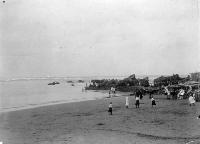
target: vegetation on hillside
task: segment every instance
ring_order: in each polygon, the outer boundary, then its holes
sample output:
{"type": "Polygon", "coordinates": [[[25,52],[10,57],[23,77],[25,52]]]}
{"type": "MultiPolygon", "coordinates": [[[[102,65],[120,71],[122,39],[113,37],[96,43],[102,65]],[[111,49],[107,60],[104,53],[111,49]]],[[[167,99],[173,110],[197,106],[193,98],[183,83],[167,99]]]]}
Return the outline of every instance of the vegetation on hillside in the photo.
{"type": "Polygon", "coordinates": [[[135,75],[134,74],[122,80],[112,79],[93,80],[91,80],[91,84],[87,87],[86,88],[86,89],[91,90],[110,90],[111,87],[115,87],[117,89],[115,90],[126,92],[132,92],[136,90],[137,89],[141,89],[141,90],[145,89],[142,87],[147,87],[149,86],[149,82],[148,77],[147,77],[143,79],[136,79],[135,75]]]}
{"type": "Polygon", "coordinates": [[[190,80],[190,77],[188,76],[184,78],[181,78],[178,74],[174,74],[171,76],[165,76],[165,77],[163,76],[159,77],[154,80],[154,86],[156,87],[160,87],[164,86],[173,85],[181,83],[183,83],[190,80]]]}

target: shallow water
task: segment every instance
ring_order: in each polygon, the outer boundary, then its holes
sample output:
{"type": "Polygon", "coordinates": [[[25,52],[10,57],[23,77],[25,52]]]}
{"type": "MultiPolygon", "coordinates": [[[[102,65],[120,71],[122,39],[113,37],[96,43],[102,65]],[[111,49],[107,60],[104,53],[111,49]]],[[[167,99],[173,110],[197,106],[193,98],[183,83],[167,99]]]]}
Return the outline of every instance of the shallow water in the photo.
{"type": "MultiPolygon", "coordinates": [[[[16,79],[0,80],[0,112],[10,111],[23,109],[37,107],[45,105],[49,105],[62,103],[66,103],[80,101],[97,99],[105,97],[109,96],[107,95],[109,94],[103,93],[90,91],[84,92],[82,92],[82,88],[84,87],[86,83],[75,83],[75,86],[71,86],[71,83],[67,83],[68,80],[72,80],[72,81],[76,82],[80,79],[81,79],[88,83],[91,79],[122,79],[129,76],[96,76],[92,77],[85,77],[63,78],[37,78],[39,79],[30,78],[16,79]],[[61,83],[57,85],[49,85],[47,84],[54,81],[57,81],[61,83]]],[[[153,76],[148,76],[150,81],[159,76],[155,76],[151,75],[153,76]]],[[[147,76],[145,76],[135,76],[138,78],[143,78],[147,76]]]]}
{"type": "Polygon", "coordinates": [[[54,85],[48,85],[49,82],[53,82],[54,80],[16,80],[18,81],[14,81],[0,82],[0,110],[1,112],[14,110],[23,109],[47,105],[62,103],[74,102],[78,101],[91,100],[105,97],[108,95],[102,93],[89,91],[85,92],[82,92],[82,89],[85,85],[85,83],[74,83],[75,86],[71,86],[71,84],[66,82],[65,80],[55,80],[59,82],[60,82],[60,84],[54,85]]]}

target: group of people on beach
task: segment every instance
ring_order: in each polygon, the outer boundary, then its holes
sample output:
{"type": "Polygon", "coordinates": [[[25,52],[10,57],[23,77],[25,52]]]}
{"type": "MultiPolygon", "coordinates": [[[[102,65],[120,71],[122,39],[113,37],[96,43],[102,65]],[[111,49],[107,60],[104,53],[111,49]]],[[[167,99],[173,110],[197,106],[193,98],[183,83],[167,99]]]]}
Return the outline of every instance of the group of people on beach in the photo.
{"type": "MultiPolygon", "coordinates": [[[[189,101],[189,105],[191,106],[195,106],[196,101],[195,98],[195,94],[193,93],[191,93],[188,99],[189,101]]],[[[200,119],[200,115],[199,116],[198,114],[197,119],[200,119]]]]}
{"type": "MultiPolygon", "coordinates": [[[[138,89],[135,93],[135,104],[136,108],[139,108],[140,106],[140,101],[143,97],[142,92],[139,90],[138,89]]],[[[189,105],[191,106],[195,106],[195,98],[194,94],[190,94],[189,99],[188,97],[189,105]]],[[[151,100],[151,104],[153,108],[156,104],[156,102],[153,96],[152,95],[151,93],[149,97],[151,100]]],[[[129,98],[130,97],[126,96],[125,101],[125,107],[128,108],[129,108],[129,98]]],[[[112,114],[112,102],[110,102],[108,107],[108,111],[110,114],[111,116],[112,114]]],[[[196,118],[199,119],[200,119],[200,115],[196,118]]]]}
{"type": "MultiPolygon", "coordinates": [[[[140,101],[143,97],[142,92],[139,90],[137,90],[135,94],[135,104],[136,108],[139,108],[140,104],[140,101]]],[[[130,97],[126,96],[125,101],[125,107],[128,108],[129,108],[129,98],[130,97]]],[[[111,116],[112,114],[112,102],[110,102],[108,107],[108,111],[110,114],[111,116]]],[[[151,103],[152,107],[156,105],[156,102],[154,98],[153,97],[152,95],[151,97],[150,100],[151,98],[151,103]]]]}
{"type": "MultiPolygon", "coordinates": [[[[139,90],[138,89],[135,93],[135,104],[136,108],[139,108],[140,105],[140,101],[143,97],[142,92],[139,90]]],[[[152,95],[150,98],[151,99],[152,107],[155,105],[156,105],[155,99],[154,99],[152,95]]],[[[128,97],[127,96],[126,101],[127,101],[128,97]]],[[[127,104],[126,107],[128,107],[127,104]]],[[[127,103],[127,102],[126,102],[126,103],[127,103]]]]}

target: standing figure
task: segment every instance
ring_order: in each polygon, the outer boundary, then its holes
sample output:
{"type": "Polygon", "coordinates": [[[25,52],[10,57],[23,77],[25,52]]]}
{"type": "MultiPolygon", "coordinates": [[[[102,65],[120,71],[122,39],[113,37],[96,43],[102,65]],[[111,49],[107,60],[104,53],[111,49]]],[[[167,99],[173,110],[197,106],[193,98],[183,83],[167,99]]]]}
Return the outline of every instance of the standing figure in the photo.
{"type": "Polygon", "coordinates": [[[135,102],[136,108],[139,108],[140,102],[140,91],[138,90],[136,90],[135,96],[136,104],[135,102]]]}
{"type": "Polygon", "coordinates": [[[189,103],[190,107],[191,105],[195,105],[195,101],[196,103],[194,96],[190,95],[189,98],[189,103]]]}
{"type": "Polygon", "coordinates": [[[155,105],[156,105],[155,99],[152,97],[151,99],[152,107],[155,105]]]}
{"type": "Polygon", "coordinates": [[[164,86],[165,92],[167,95],[167,99],[170,99],[170,94],[171,96],[170,90],[169,92],[167,85],[165,88],[164,86]]]}
{"type": "Polygon", "coordinates": [[[152,93],[153,93],[150,89],[149,94],[149,99],[153,98],[152,97],[152,93]]]}
{"type": "Polygon", "coordinates": [[[111,90],[112,97],[114,97],[116,92],[114,87],[111,87],[110,92],[111,90]]]}
{"type": "Polygon", "coordinates": [[[111,101],[108,108],[108,112],[110,113],[111,116],[112,114],[112,102],[111,101]]]}
{"type": "Polygon", "coordinates": [[[129,106],[129,100],[127,95],[125,105],[127,109],[129,106]]]}
{"type": "Polygon", "coordinates": [[[136,96],[138,96],[141,100],[143,97],[141,90],[137,90],[136,92],[136,96]]]}
{"type": "Polygon", "coordinates": [[[111,90],[109,90],[109,98],[111,98],[111,90]]]}
{"type": "Polygon", "coordinates": [[[182,89],[180,89],[180,90],[177,96],[178,96],[179,99],[183,99],[183,97],[185,93],[186,92],[182,89]]]}
{"type": "Polygon", "coordinates": [[[140,100],[139,96],[136,96],[135,101],[136,99],[136,104],[135,102],[136,108],[139,108],[140,102],[140,100]]]}
{"type": "Polygon", "coordinates": [[[115,95],[116,91],[115,88],[113,86],[113,92],[115,95]]]}
{"type": "Polygon", "coordinates": [[[176,98],[176,90],[174,88],[171,93],[172,95],[172,99],[175,100],[176,98]]]}

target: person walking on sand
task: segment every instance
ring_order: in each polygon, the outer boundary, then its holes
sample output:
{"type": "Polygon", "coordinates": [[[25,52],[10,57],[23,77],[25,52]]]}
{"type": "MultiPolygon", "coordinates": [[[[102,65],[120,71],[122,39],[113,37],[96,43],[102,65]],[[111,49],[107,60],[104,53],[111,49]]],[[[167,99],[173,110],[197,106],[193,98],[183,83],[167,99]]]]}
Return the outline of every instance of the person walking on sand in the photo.
{"type": "Polygon", "coordinates": [[[138,90],[136,90],[135,97],[136,103],[135,101],[136,108],[139,108],[140,102],[140,91],[138,90]]]}
{"type": "Polygon", "coordinates": [[[128,95],[126,98],[125,107],[128,108],[129,108],[129,102],[128,95]]]}
{"type": "Polygon", "coordinates": [[[140,102],[140,100],[139,96],[136,96],[135,101],[136,99],[136,104],[135,102],[136,108],[139,108],[140,102]]]}
{"type": "Polygon", "coordinates": [[[112,114],[112,102],[111,101],[108,108],[108,112],[110,113],[111,116],[112,114]]]}
{"type": "Polygon", "coordinates": [[[189,104],[190,106],[193,105],[195,106],[195,100],[194,96],[190,95],[189,98],[189,104]]]}
{"type": "Polygon", "coordinates": [[[154,98],[153,97],[151,98],[152,108],[155,104],[156,106],[156,102],[154,98]]]}

